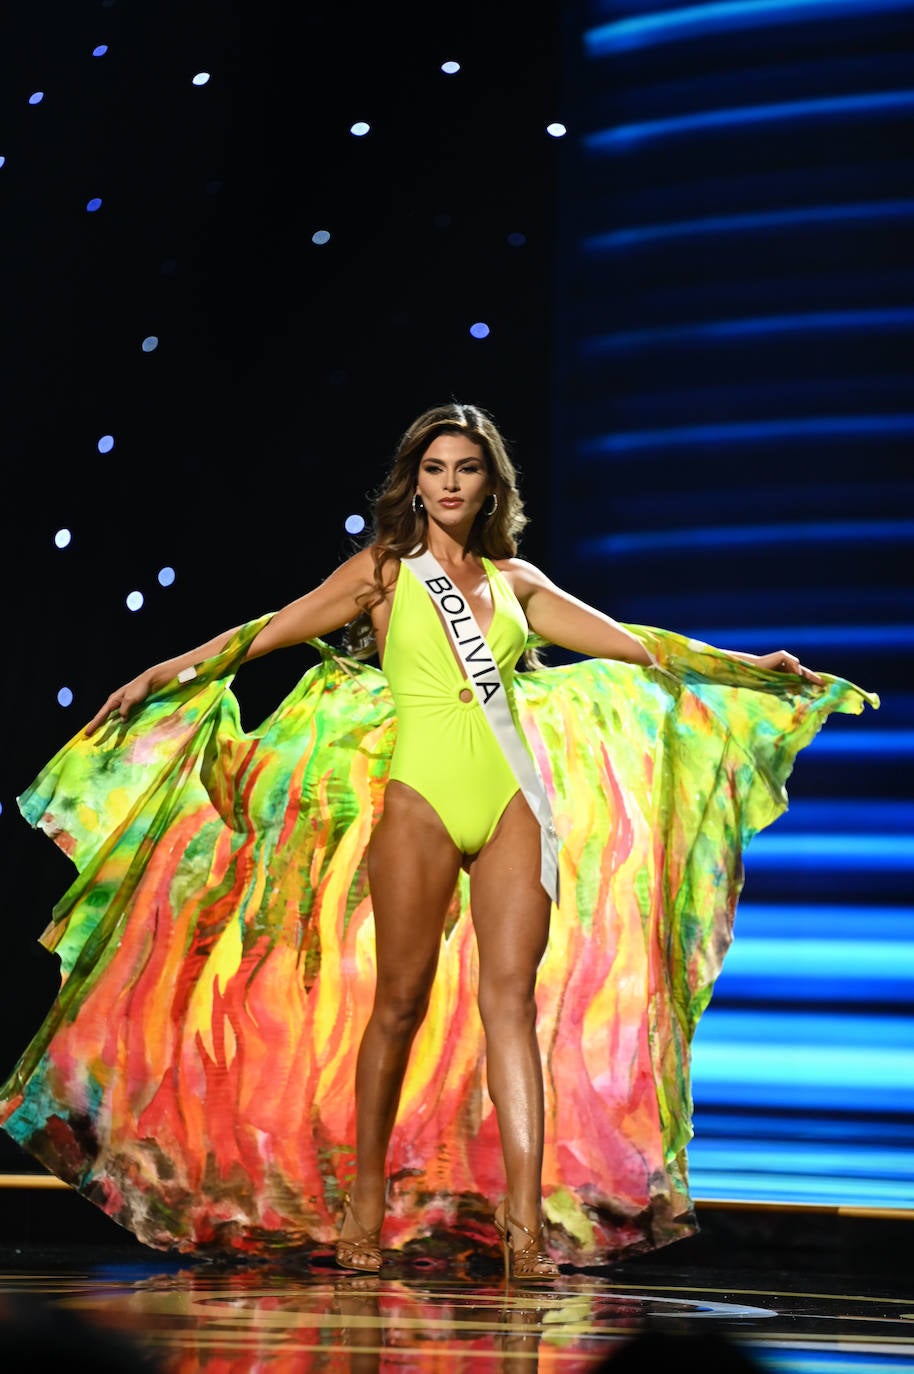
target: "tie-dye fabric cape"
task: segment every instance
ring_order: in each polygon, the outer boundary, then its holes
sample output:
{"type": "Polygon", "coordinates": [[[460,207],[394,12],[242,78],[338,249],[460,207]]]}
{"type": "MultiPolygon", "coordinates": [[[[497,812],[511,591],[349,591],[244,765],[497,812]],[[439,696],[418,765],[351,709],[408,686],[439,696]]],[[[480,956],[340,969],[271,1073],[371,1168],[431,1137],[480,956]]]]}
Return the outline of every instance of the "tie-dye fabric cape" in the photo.
{"type": "MultiPolygon", "coordinates": [[[[365,871],[366,844],[380,809],[397,724],[384,675],[315,641],[321,658],[258,729],[245,732],[230,683],[264,617],[245,625],[190,683],[169,683],[132,718],[68,742],[18,801],[24,816],[68,853],[79,873],[40,939],[60,960],[60,994],[0,1092],[0,1125],[26,1150],[150,1247],[204,1253],[323,1249],[333,1240],[354,1163],[355,1054],[373,996],[373,922],[365,871]]],[[[546,1083],[545,1207],[554,1256],[587,1265],[670,1242],[695,1230],[685,1152],[691,1134],[690,1045],[731,939],[746,844],[786,808],[785,778],[831,712],[859,713],[879,698],[837,678],[820,687],[736,662],[706,646],[651,627],[629,626],[655,655],[657,668],[597,660],[515,674],[520,716],[552,801],[560,835],[562,892],[538,980],[538,1026],[546,1083]]],[[[415,1043],[389,1155],[390,1193],[384,1247],[454,1256],[494,1241],[490,1213],[505,1184],[494,1112],[486,1090],[484,1040],[475,1000],[477,956],[462,873],[446,926],[431,1006],[415,1043]]]]}

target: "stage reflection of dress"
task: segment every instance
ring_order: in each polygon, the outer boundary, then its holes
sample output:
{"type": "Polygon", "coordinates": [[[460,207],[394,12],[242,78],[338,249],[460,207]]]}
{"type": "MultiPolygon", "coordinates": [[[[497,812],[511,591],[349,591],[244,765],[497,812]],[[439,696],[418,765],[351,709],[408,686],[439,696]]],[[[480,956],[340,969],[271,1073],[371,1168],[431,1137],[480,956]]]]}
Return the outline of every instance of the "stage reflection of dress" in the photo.
{"type": "MultiPolygon", "coordinates": [[[[69,741],[19,800],[24,815],[71,856],[79,873],[41,939],[61,960],[62,986],[53,1008],[0,1091],[0,1123],[22,1146],[149,1246],[189,1251],[270,1252],[286,1246],[324,1247],[333,1239],[354,1159],[354,1060],[373,991],[373,930],[364,867],[366,842],[380,810],[396,724],[384,675],[317,644],[321,659],[258,730],[242,731],[231,677],[265,617],[250,623],[187,684],[170,683],[131,722],[69,741]]],[[[832,712],[858,713],[879,699],[838,678],[821,689],[742,665],[669,632],[633,626],[658,659],[658,669],[596,660],[516,674],[519,714],[551,798],[561,840],[562,895],[538,981],[539,1035],[546,1075],[547,1127],[544,1190],[555,1258],[583,1265],[667,1243],[694,1230],[685,1160],[691,1130],[690,1043],[730,942],[746,844],[784,810],[792,762],[832,712]]],[[[490,1211],[505,1187],[494,1113],[486,1092],[484,1046],[475,1000],[476,953],[463,874],[443,941],[431,1006],[414,1048],[390,1151],[391,1195],[383,1245],[447,1255],[494,1241],[490,1211]]]]}

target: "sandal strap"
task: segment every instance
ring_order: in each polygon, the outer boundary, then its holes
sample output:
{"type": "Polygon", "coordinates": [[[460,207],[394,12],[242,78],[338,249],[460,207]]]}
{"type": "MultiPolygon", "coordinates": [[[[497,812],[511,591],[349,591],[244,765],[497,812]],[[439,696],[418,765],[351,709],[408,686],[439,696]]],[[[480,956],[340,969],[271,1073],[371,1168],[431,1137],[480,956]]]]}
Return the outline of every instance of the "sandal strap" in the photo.
{"type": "Polygon", "coordinates": [[[371,1231],[361,1221],[351,1200],[351,1196],[347,1193],[344,1200],[344,1206],[348,1210],[350,1215],[363,1234],[362,1237],[351,1243],[356,1244],[363,1244],[367,1241],[374,1239],[376,1241],[381,1229],[381,1223],[371,1231]]]}
{"type": "Polygon", "coordinates": [[[516,1255],[524,1255],[531,1249],[537,1246],[544,1229],[544,1223],[542,1219],[535,1233],[521,1223],[512,1215],[506,1212],[505,1217],[506,1225],[512,1226],[521,1231],[529,1238],[528,1243],[519,1251],[514,1250],[516,1255]]]}
{"type": "Polygon", "coordinates": [[[344,1196],[344,1219],[347,1211],[363,1235],[355,1237],[338,1237],[336,1244],[337,1259],[344,1261],[347,1256],[358,1254],[377,1259],[379,1267],[383,1259],[380,1247],[380,1233],[383,1220],[372,1231],[365,1227],[354,1208],[349,1193],[344,1196]]]}
{"type": "Polygon", "coordinates": [[[541,1216],[539,1225],[535,1233],[521,1223],[505,1209],[505,1227],[510,1235],[508,1228],[513,1227],[522,1232],[529,1238],[523,1248],[518,1250],[511,1238],[512,1267],[515,1277],[529,1277],[537,1266],[549,1266],[551,1273],[558,1273],[557,1268],[549,1255],[539,1247],[544,1228],[544,1221],[541,1216]]]}

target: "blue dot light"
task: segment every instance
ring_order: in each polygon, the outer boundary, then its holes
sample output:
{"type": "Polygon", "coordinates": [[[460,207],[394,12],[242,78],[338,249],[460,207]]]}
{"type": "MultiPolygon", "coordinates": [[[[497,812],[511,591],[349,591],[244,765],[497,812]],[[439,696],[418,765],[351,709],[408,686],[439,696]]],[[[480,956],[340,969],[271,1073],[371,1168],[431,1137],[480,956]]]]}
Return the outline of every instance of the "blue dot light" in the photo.
{"type": "Polygon", "coordinates": [[[114,446],[114,436],[110,435],[103,435],[99,440],[97,446],[99,453],[105,454],[111,451],[114,446]]]}
{"type": "Polygon", "coordinates": [[[367,134],[370,129],[370,125],[366,122],[360,121],[353,124],[350,128],[350,133],[357,137],[361,137],[367,134]]]}
{"type": "Polygon", "coordinates": [[[86,210],[91,213],[96,211],[102,206],[102,199],[99,197],[93,197],[86,203],[86,210]]]}
{"type": "Polygon", "coordinates": [[[92,51],[92,57],[100,57],[106,54],[108,50],[108,44],[99,44],[92,51]]]}
{"type": "Polygon", "coordinates": [[[141,346],[143,352],[148,353],[154,351],[157,347],[159,342],[158,337],[154,335],[150,335],[143,339],[141,346]]]}
{"type": "Polygon", "coordinates": [[[143,593],[136,590],[129,593],[126,598],[126,604],[128,609],[135,612],[142,608],[144,601],[143,593]]]}
{"type": "Polygon", "coordinates": [[[0,168],[2,168],[5,164],[6,160],[5,156],[1,155],[0,156],[0,168]]]}
{"type": "Polygon", "coordinates": [[[310,240],[317,245],[321,245],[325,244],[329,241],[331,236],[329,231],[324,229],[315,231],[310,240]]]}
{"type": "Polygon", "coordinates": [[[456,74],[460,69],[460,63],[452,60],[448,60],[441,64],[441,71],[447,75],[456,74]]]}
{"type": "Polygon", "coordinates": [[[164,587],[170,586],[174,584],[176,576],[175,571],[171,566],[163,566],[157,575],[157,579],[160,585],[164,587]]]}
{"type": "Polygon", "coordinates": [[[507,242],[510,246],[515,247],[523,246],[527,243],[526,235],[520,232],[512,232],[507,237],[507,242]]]}
{"type": "Polygon", "coordinates": [[[355,513],[349,515],[344,522],[344,527],[347,533],[354,535],[361,533],[365,527],[365,519],[359,514],[355,513]]]}
{"type": "Polygon", "coordinates": [[[61,528],[54,534],[54,542],[56,547],[61,549],[69,546],[71,539],[71,531],[65,528],[61,528]]]}
{"type": "Polygon", "coordinates": [[[63,707],[68,707],[72,705],[74,698],[73,690],[65,686],[59,689],[57,693],[57,700],[59,705],[63,707]]]}
{"type": "Polygon", "coordinates": [[[40,91],[35,91],[29,98],[29,104],[33,106],[42,103],[44,96],[44,92],[40,91]]]}
{"type": "Polygon", "coordinates": [[[197,87],[202,86],[208,83],[210,79],[210,72],[199,72],[192,78],[192,84],[197,87]]]}
{"type": "Polygon", "coordinates": [[[483,322],[476,322],[470,326],[469,333],[475,338],[480,339],[488,337],[490,333],[490,329],[488,325],[483,322]]]}
{"type": "Polygon", "coordinates": [[[552,137],[557,138],[563,137],[567,131],[566,126],[558,122],[553,122],[546,126],[546,130],[552,137]]]}

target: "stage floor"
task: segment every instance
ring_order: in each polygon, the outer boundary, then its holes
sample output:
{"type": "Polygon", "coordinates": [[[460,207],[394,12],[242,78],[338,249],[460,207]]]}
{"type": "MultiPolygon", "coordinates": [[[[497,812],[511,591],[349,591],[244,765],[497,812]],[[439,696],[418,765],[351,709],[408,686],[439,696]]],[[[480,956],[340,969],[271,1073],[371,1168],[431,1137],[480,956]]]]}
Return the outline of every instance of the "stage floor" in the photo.
{"type": "Polygon", "coordinates": [[[911,1263],[914,1216],[845,1216],[836,1212],[716,1207],[700,1214],[700,1235],[607,1269],[563,1272],[556,1282],[506,1285],[494,1257],[481,1256],[473,1274],[391,1262],[378,1277],[353,1276],[336,1269],[329,1254],[287,1264],[197,1261],[160,1255],[132,1243],[84,1244],[74,1237],[0,1244],[0,1355],[7,1370],[63,1359],[69,1368],[172,1374],[307,1371],[445,1371],[449,1374],[508,1370],[573,1372],[606,1368],[734,1370],[841,1371],[870,1374],[914,1368],[914,1267],[911,1263]]]}

